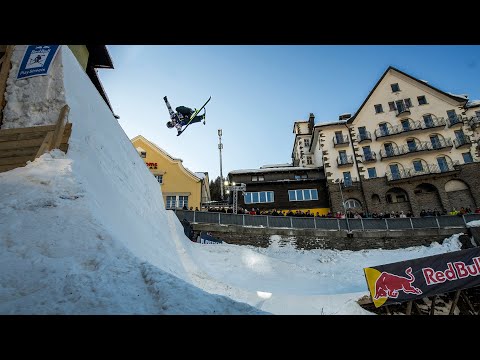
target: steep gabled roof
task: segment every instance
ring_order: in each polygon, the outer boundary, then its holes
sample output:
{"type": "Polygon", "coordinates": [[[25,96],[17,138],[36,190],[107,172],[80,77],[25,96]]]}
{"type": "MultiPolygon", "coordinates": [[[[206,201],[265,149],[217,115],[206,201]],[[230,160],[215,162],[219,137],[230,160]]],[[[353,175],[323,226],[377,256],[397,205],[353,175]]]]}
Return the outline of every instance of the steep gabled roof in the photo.
{"type": "Polygon", "coordinates": [[[447,92],[445,92],[433,86],[426,82],[416,78],[392,66],[389,66],[375,85],[366,98],[354,115],[347,121],[349,124],[353,122],[356,117],[362,109],[373,93],[386,75],[391,69],[415,81],[436,91],[446,96],[451,98],[456,101],[463,102],[467,102],[465,101],[469,100],[464,97],[457,96],[447,92]]]}
{"type": "Polygon", "coordinates": [[[189,175],[199,181],[203,180],[193,172],[187,168],[183,166],[183,160],[178,158],[175,158],[169,154],[164,150],[154,143],[150,141],[141,135],[139,135],[131,139],[132,144],[137,140],[142,140],[152,147],[154,149],[165,156],[166,157],[171,161],[179,164],[181,169],[182,169],[189,175]]]}

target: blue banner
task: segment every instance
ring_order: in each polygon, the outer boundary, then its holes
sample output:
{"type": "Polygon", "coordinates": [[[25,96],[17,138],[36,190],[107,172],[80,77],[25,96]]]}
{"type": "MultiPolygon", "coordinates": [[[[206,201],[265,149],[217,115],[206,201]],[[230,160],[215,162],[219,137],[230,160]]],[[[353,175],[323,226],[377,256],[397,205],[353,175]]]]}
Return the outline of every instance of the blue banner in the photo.
{"type": "Polygon", "coordinates": [[[60,45],[28,45],[19,68],[17,79],[21,79],[26,78],[43,75],[47,75],[51,64],[57,53],[60,45]]]}

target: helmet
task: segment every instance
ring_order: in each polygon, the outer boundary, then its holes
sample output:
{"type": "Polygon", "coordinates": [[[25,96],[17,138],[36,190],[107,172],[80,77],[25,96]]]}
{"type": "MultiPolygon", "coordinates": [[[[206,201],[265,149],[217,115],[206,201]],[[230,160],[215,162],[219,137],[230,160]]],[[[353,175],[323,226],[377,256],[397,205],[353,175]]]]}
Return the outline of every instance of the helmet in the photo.
{"type": "Polygon", "coordinates": [[[166,123],[166,124],[168,128],[173,128],[174,126],[173,122],[169,121],[166,123]]]}

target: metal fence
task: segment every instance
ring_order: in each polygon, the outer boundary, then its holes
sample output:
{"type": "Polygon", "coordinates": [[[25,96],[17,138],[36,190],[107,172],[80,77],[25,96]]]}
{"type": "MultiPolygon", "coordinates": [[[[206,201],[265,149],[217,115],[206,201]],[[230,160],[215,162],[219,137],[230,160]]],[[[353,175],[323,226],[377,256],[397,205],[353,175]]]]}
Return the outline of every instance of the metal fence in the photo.
{"type": "Polygon", "coordinates": [[[177,209],[175,212],[180,221],[185,219],[193,223],[209,223],[214,224],[277,228],[315,229],[328,230],[394,230],[417,229],[458,227],[464,229],[469,221],[480,220],[480,214],[471,214],[460,216],[453,216],[397,218],[376,219],[378,218],[344,219],[313,217],[297,217],[237,214],[214,212],[207,212],[183,210],[177,209]]]}

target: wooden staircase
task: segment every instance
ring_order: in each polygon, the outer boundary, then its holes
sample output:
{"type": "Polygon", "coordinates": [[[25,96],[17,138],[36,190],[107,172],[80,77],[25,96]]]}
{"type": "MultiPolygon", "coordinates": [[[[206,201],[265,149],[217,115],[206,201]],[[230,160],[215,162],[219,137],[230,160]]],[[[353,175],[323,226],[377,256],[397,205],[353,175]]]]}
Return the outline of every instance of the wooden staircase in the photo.
{"type": "Polygon", "coordinates": [[[56,148],[60,149],[66,153],[68,150],[68,142],[71,134],[72,124],[68,122],[68,116],[69,108],[66,104],[61,110],[59,117],[55,125],[37,126],[25,128],[9,129],[0,130],[0,172],[8,171],[16,168],[25,166],[28,161],[32,161],[46,152],[56,148]]]}

